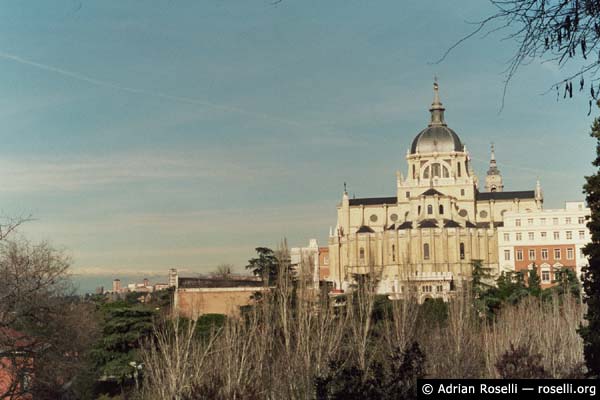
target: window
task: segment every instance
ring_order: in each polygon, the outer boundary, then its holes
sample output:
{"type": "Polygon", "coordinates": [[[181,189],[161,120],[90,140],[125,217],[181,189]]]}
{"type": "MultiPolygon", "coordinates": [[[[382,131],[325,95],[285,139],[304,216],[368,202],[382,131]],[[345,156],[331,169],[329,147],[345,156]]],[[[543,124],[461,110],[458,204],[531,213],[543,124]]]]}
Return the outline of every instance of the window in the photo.
{"type": "Polygon", "coordinates": [[[565,224],[571,224],[571,219],[570,217],[566,217],[565,220],[565,224]]]}
{"type": "Polygon", "coordinates": [[[522,261],[523,259],[523,251],[522,249],[518,249],[517,251],[516,249],[516,260],[518,261],[522,261]]]}
{"type": "Polygon", "coordinates": [[[443,290],[443,286],[441,285],[437,285],[436,287],[436,291],[438,292],[442,292],[443,290]]]}
{"type": "Polygon", "coordinates": [[[431,165],[432,177],[440,177],[441,175],[440,171],[441,171],[440,165],[439,163],[435,163],[431,165]]]}
{"type": "Polygon", "coordinates": [[[554,259],[557,260],[561,259],[561,249],[554,249],[554,259]]]}
{"type": "Polygon", "coordinates": [[[425,260],[429,260],[430,256],[429,245],[430,244],[426,243],[423,246],[423,257],[425,260]]]}
{"type": "Polygon", "coordinates": [[[516,239],[517,241],[521,241],[522,239],[522,233],[518,232],[517,234],[516,232],[516,239]]]}
{"type": "Polygon", "coordinates": [[[410,191],[407,191],[405,194],[407,199],[408,198],[410,197],[410,191]]]}
{"type": "Polygon", "coordinates": [[[541,249],[541,259],[544,260],[548,260],[548,249],[541,249]]]}
{"type": "Polygon", "coordinates": [[[585,222],[585,217],[578,217],[578,223],[580,224],[584,224],[585,222]]]}
{"type": "Polygon", "coordinates": [[[359,251],[359,256],[360,260],[364,260],[365,256],[365,252],[364,248],[361,247],[359,251]]]}
{"type": "Polygon", "coordinates": [[[488,214],[487,211],[483,210],[482,210],[479,215],[480,215],[481,218],[487,218],[488,214]]]}
{"type": "Polygon", "coordinates": [[[510,250],[504,250],[504,258],[507,262],[508,261],[511,259],[510,256],[510,250]]]}
{"type": "Polygon", "coordinates": [[[528,239],[530,240],[534,240],[534,232],[528,232],[528,239]]]}
{"type": "Polygon", "coordinates": [[[571,240],[572,238],[572,231],[566,231],[566,239],[571,240]]]}
{"type": "Polygon", "coordinates": [[[572,248],[567,248],[567,259],[569,260],[573,260],[574,258],[574,249],[572,248]]]}
{"type": "Polygon", "coordinates": [[[560,238],[560,232],[555,231],[554,233],[553,231],[553,236],[554,240],[559,240],[560,238]]]}
{"type": "Polygon", "coordinates": [[[579,232],[579,239],[585,239],[585,231],[581,230],[579,232]]]}
{"type": "Polygon", "coordinates": [[[546,223],[546,218],[541,218],[540,221],[542,225],[545,225],[546,223]]]}
{"type": "Polygon", "coordinates": [[[390,215],[390,219],[392,222],[396,222],[398,219],[398,215],[394,213],[390,215]]]}
{"type": "Polygon", "coordinates": [[[395,250],[395,246],[393,243],[391,248],[392,254],[392,261],[395,262],[396,260],[395,250]]]}
{"type": "Polygon", "coordinates": [[[504,241],[509,241],[510,239],[510,234],[508,233],[504,233],[503,237],[504,239],[504,241]]]}
{"type": "Polygon", "coordinates": [[[515,226],[521,226],[521,220],[519,219],[515,219],[515,226]]]}
{"type": "Polygon", "coordinates": [[[536,258],[536,250],[534,249],[529,249],[528,254],[528,258],[530,261],[534,261],[536,258]]]}
{"type": "Polygon", "coordinates": [[[412,170],[413,179],[416,179],[416,169],[414,164],[413,163],[412,170]]]}
{"type": "Polygon", "coordinates": [[[418,206],[418,215],[422,214],[421,213],[421,206],[418,206]]]}
{"type": "MultiPolygon", "coordinates": [[[[459,178],[461,175],[461,164],[460,161],[457,165],[458,173],[459,178]]],[[[461,189],[461,195],[464,195],[464,189],[461,189]]]]}
{"type": "Polygon", "coordinates": [[[428,293],[432,292],[432,286],[430,285],[426,285],[422,286],[422,291],[426,293],[428,293]]]}
{"type": "Polygon", "coordinates": [[[532,225],[533,223],[533,218],[528,218],[527,222],[528,222],[529,225],[532,225]]]}
{"type": "Polygon", "coordinates": [[[377,222],[378,218],[377,215],[373,214],[370,217],[370,221],[373,222],[377,222]]]}
{"type": "MultiPolygon", "coordinates": [[[[465,190],[463,189],[461,189],[461,196],[464,196],[465,194],[465,190]]],[[[460,164],[459,165],[460,167],[460,164]]],[[[460,174],[459,175],[460,177],[460,174]]]]}
{"type": "Polygon", "coordinates": [[[444,214],[444,209],[443,205],[439,205],[439,214],[442,215],[444,214]]]}
{"type": "Polygon", "coordinates": [[[328,256],[324,256],[324,260],[323,261],[324,265],[329,265],[329,256],[327,255],[328,256]]]}
{"type": "Polygon", "coordinates": [[[555,217],[554,219],[553,217],[553,223],[554,225],[558,225],[559,221],[559,219],[555,217]]]}
{"type": "Polygon", "coordinates": [[[433,214],[433,207],[432,205],[428,205],[427,208],[427,212],[429,215],[433,214]]]}
{"type": "Polygon", "coordinates": [[[547,233],[545,232],[540,232],[540,235],[542,239],[546,239],[547,237],[547,233]]]}
{"type": "Polygon", "coordinates": [[[542,270],[541,275],[541,279],[543,283],[550,283],[550,271],[548,270],[542,270]]]}
{"type": "Polygon", "coordinates": [[[464,243],[461,242],[459,246],[459,249],[460,259],[463,260],[465,259],[465,247],[464,243]]]}

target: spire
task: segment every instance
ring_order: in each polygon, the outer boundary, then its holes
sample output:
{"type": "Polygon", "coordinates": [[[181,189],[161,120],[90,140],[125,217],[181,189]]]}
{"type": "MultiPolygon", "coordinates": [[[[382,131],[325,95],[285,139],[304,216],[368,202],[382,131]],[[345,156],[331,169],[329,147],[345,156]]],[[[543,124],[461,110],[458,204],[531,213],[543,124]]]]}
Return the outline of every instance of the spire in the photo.
{"type": "Polygon", "coordinates": [[[490,145],[490,162],[486,177],[485,178],[485,187],[487,191],[492,192],[502,192],[504,187],[502,177],[500,172],[497,166],[495,154],[495,149],[493,141],[490,145]]]}
{"type": "Polygon", "coordinates": [[[542,200],[543,198],[543,194],[539,177],[538,177],[536,181],[535,195],[535,199],[538,200],[542,200]]]}
{"type": "Polygon", "coordinates": [[[487,170],[487,175],[498,175],[501,173],[500,172],[497,167],[497,163],[496,161],[494,144],[492,141],[491,146],[490,165],[488,171],[487,170]]]}
{"type": "Polygon", "coordinates": [[[431,121],[429,126],[433,126],[438,125],[445,126],[446,124],[444,120],[444,113],[445,109],[442,104],[439,97],[439,86],[437,81],[437,77],[435,77],[433,86],[434,90],[434,99],[430,109],[429,110],[431,114],[431,121]]]}

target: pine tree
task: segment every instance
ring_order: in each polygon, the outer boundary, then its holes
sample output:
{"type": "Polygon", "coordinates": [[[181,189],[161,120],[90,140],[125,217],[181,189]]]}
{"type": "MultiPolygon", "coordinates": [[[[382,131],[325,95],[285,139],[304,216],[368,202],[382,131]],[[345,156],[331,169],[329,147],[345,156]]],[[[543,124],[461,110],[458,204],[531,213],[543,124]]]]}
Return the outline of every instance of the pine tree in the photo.
{"type": "Polygon", "coordinates": [[[528,275],[527,285],[529,293],[533,296],[539,297],[542,291],[541,288],[541,281],[539,276],[537,272],[537,268],[535,264],[533,264],[531,269],[529,270],[528,275]]]}
{"type": "Polygon", "coordinates": [[[585,294],[584,300],[588,307],[586,317],[588,325],[581,329],[580,333],[584,340],[584,355],[589,373],[596,377],[600,376],[600,118],[596,118],[592,126],[591,136],[597,141],[596,148],[596,157],[592,164],[599,168],[594,175],[586,177],[584,188],[587,203],[591,210],[591,217],[587,225],[591,233],[591,242],[585,246],[584,251],[589,260],[589,266],[583,269],[583,286],[585,294]]]}

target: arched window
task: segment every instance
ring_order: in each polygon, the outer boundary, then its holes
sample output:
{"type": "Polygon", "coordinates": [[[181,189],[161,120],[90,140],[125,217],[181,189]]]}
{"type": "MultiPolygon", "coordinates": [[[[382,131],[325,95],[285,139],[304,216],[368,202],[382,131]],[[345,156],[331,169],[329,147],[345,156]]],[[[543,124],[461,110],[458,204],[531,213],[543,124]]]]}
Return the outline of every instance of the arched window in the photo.
{"type": "Polygon", "coordinates": [[[429,178],[429,174],[430,168],[428,165],[424,170],[423,177],[425,178],[429,178]]]}
{"type": "Polygon", "coordinates": [[[418,215],[422,214],[421,213],[421,206],[418,206],[418,215]]]}
{"type": "Polygon", "coordinates": [[[416,179],[416,169],[414,164],[412,167],[412,173],[413,179],[416,179]]]}
{"type": "Polygon", "coordinates": [[[427,208],[427,212],[429,215],[433,214],[433,207],[432,205],[428,205],[427,208]]]}
{"type": "Polygon", "coordinates": [[[444,207],[443,205],[439,205],[439,214],[442,215],[444,214],[444,207]]]}
{"type": "Polygon", "coordinates": [[[435,163],[431,165],[431,173],[432,177],[440,177],[441,175],[441,167],[439,163],[435,163]]]}
{"type": "Polygon", "coordinates": [[[423,259],[425,260],[429,260],[430,256],[429,245],[430,244],[426,243],[423,246],[423,259]]]}
{"type": "Polygon", "coordinates": [[[395,262],[396,260],[395,250],[395,246],[396,245],[392,244],[392,261],[395,262]]]}
{"type": "Polygon", "coordinates": [[[449,176],[449,171],[447,167],[443,166],[442,168],[443,172],[443,176],[444,178],[448,178],[450,175],[449,176]]]}
{"type": "Polygon", "coordinates": [[[461,177],[461,164],[459,161],[457,165],[458,176],[461,177]]]}
{"type": "Polygon", "coordinates": [[[459,246],[459,249],[460,259],[463,260],[465,259],[465,247],[464,243],[461,242],[459,246]]]}

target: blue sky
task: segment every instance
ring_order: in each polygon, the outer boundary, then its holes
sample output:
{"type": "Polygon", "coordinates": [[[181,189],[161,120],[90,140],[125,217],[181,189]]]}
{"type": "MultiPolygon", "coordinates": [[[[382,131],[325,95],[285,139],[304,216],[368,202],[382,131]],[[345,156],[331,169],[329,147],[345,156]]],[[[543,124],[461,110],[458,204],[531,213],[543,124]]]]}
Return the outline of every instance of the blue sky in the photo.
{"type": "Polygon", "coordinates": [[[500,113],[504,70],[515,46],[498,35],[474,38],[458,48],[441,64],[433,64],[453,42],[473,28],[467,23],[488,15],[490,8],[485,1],[338,1],[286,0],[276,5],[264,0],[156,1],[73,1],[33,2],[5,1],[0,8],[0,211],[7,217],[31,215],[36,219],[24,225],[18,233],[34,240],[48,240],[72,256],[74,273],[101,273],[162,272],[172,267],[205,273],[221,262],[233,263],[240,272],[256,246],[274,246],[284,235],[291,245],[303,245],[313,236],[325,243],[329,227],[335,224],[335,204],[340,200],[344,180],[356,197],[395,195],[395,169],[406,170],[405,153],[412,139],[427,123],[433,75],[438,75],[448,123],[468,146],[480,178],[484,176],[492,140],[507,190],[533,189],[537,176],[542,180],[546,207],[560,207],[565,200],[582,199],[583,176],[590,173],[594,147],[588,133],[587,99],[583,96],[557,102],[554,94],[541,95],[564,74],[554,64],[534,62],[522,68],[509,87],[504,110],[500,113]]]}

